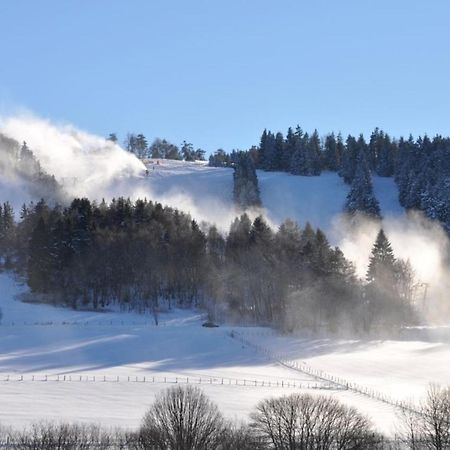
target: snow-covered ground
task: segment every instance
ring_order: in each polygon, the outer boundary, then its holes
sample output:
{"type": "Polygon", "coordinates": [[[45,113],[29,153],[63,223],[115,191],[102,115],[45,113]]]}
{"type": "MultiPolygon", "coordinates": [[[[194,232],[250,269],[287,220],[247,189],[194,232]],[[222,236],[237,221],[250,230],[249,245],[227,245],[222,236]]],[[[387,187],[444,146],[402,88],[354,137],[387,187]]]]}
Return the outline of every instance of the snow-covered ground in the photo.
{"type": "Polygon", "coordinates": [[[157,392],[177,382],[198,384],[220,407],[228,417],[244,421],[259,400],[301,390],[335,396],[370,416],[378,428],[388,433],[396,432],[397,413],[394,407],[351,391],[345,391],[308,375],[278,363],[267,354],[281,353],[288,358],[400,398],[409,398],[423,392],[429,382],[450,380],[450,345],[446,342],[395,341],[377,342],[313,340],[278,336],[267,329],[251,327],[234,327],[204,328],[202,314],[191,311],[175,310],[161,315],[159,325],[155,326],[151,316],[113,312],[94,313],[77,311],[45,305],[23,303],[14,298],[26,289],[3,272],[0,276],[0,306],[3,312],[3,320],[0,329],[0,423],[20,426],[39,419],[92,421],[112,426],[136,427],[157,392]],[[258,352],[229,335],[232,331],[268,349],[269,353],[258,352]]]}
{"type": "MultiPolygon", "coordinates": [[[[181,161],[159,160],[159,165],[152,161],[148,163],[149,175],[142,181],[143,189],[146,184],[154,197],[191,213],[195,217],[216,223],[226,229],[237,213],[232,202],[233,178],[233,170],[229,168],[210,168],[203,162],[190,163],[181,161]]],[[[308,221],[315,227],[319,227],[326,231],[330,231],[337,217],[341,214],[349,188],[335,172],[325,172],[319,177],[296,176],[282,172],[271,172],[257,171],[263,207],[267,217],[272,224],[278,225],[288,218],[295,220],[303,225],[308,221]]],[[[398,202],[398,190],[392,178],[373,177],[374,191],[380,203],[383,216],[399,216],[404,212],[398,202]]]]}

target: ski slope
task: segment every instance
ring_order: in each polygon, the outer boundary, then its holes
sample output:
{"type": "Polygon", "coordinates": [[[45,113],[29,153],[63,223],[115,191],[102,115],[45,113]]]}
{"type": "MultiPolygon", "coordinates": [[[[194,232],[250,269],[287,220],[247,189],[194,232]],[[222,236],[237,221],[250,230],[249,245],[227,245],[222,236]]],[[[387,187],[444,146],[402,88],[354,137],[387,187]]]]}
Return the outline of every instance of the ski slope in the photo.
{"type": "Polygon", "coordinates": [[[245,421],[257,402],[264,398],[302,391],[335,396],[346,403],[355,406],[370,417],[378,429],[389,434],[397,432],[397,413],[394,407],[349,390],[344,390],[311,376],[278,363],[271,355],[277,353],[335,375],[405,398],[424,391],[428,382],[450,380],[450,369],[446,363],[450,357],[449,342],[403,341],[372,342],[319,340],[278,336],[268,329],[252,327],[235,327],[203,328],[203,316],[196,311],[176,310],[161,314],[159,325],[155,325],[152,316],[131,313],[76,311],[47,305],[22,303],[18,299],[28,289],[4,272],[0,277],[0,307],[4,313],[0,330],[0,423],[18,427],[40,419],[91,421],[108,426],[137,427],[144,412],[159,391],[175,383],[193,383],[200,386],[216,402],[228,418],[245,421]],[[263,353],[231,336],[243,335],[267,349],[268,353],[263,353]]]}
{"type": "MultiPolygon", "coordinates": [[[[159,164],[153,161],[146,164],[150,174],[141,182],[149,191],[151,197],[189,212],[198,219],[215,223],[225,229],[239,212],[234,207],[232,198],[233,184],[233,170],[229,168],[218,168],[208,167],[205,162],[189,162],[165,160],[159,160],[159,164]]],[[[349,188],[335,172],[324,172],[320,177],[310,177],[296,176],[282,172],[271,172],[257,171],[264,213],[270,222],[276,226],[288,218],[292,219],[303,225],[308,221],[314,226],[330,232],[337,218],[341,215],[349,188]]],[[[389,217],[403,215],[403,209],[398,202],[398,190],[392,178],[373,177],[374,191],[380,203],[382,214],[389,217]]]]}

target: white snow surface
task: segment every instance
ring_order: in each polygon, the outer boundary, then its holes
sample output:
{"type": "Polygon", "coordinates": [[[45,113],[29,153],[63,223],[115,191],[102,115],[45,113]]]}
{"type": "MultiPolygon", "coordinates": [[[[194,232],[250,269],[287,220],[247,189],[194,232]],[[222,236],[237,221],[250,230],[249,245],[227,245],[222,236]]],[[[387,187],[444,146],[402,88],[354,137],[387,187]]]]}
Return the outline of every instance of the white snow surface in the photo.
{"type": "Polygon", "coordinates": [[[201,326],[204,319],[201,313],[190,310],[174,310],[160,315],[160,324],[156,327],[151,316],[132,313],[75,311],[48,305],[23,303],[17,299],[27,288],[4,272],[0,277],[0,306],[3,316],[0,332],[0,423],[17,427],[39,420],[92,421],[107,426],[138,427],[144,412],[161,390],[174,384],[189,382],[198,385],[216,402],[227,417],[244,422],[257,403],[264,398],[302,391],[335,396],[347,404],[355,406],[370,417],[379,430],[392,434],[398,430],[397,413],[394,407],[353,392],[336,389],[313,389],[327,385],[311,376],[278,364],[276,360],[229,336],[233,331],[266,348],[270,353],[282,353],[288,358],[401,399],[421,396],[430,381],[445,383],[450,377],[450,345],[445,339],[439,342],[415,341],[357,341],[302,338],[279,336],[268,329],[252,327],[230,327],[206,328],[201,326]]]}
{"type": "MultiPolygon", "coordinates": [[[[233,170],[229,168],[220,168],[208,167],[206,162],[189,162],[166,160],[151,160],[146,164],[150,174],[146,178],[149,189],[155,199],[176,206],[200,219],[215,223],[226,230],[231,221],[240,212],[235,209],[232,201],[233,179],[233,170]]],[[[349,188],[335,172],[324,172],[318,177],[295,176],[284,172],[271,172],[257,171],[263,207],[262,213],[265,214],[270,223],[276,226],[289,218],[303,225],[308,221],[315,227],[319,227],[326,231],[331,232],[336,219],[341,215],[349,188]]],[[[403,210],[398,201],[398,190],[392,178],[373,177],[374,189],[382,210],[382,214],[389,217],[403,215],[403,210]]]]}

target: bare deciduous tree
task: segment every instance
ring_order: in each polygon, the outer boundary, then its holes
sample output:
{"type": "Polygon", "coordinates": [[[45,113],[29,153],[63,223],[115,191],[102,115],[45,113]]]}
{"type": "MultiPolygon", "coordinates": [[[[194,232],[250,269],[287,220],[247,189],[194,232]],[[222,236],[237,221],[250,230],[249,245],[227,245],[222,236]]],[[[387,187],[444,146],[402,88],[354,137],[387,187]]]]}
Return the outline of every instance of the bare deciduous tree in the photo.
{"type": "Polygon", "coordinates": [[[409,448],[413,450],[426,449],[441,450],[450,448],[450,388],[432,384],[429,388],[426,399],[417,412],[411,411],[405,411],[402,416],[404,428],[404,439],[408,444],[409,448]]]}
{"type": "Polygon", "coordinates": [[[9,432],[8,441],[12,448],[16,450],[85,450],[93,448],[100,450],[106,450],[114,448],[112,443],[118,441],[117,436],[113,437],[108,433],[101,430],[98,426],[92,425],[66,424],[62,423],[58,424],[42,422],[34,424],[30,427],[19,432],[9,432]]]}
{"type": "Polygon", "coordinates": [[[333,449],[361,449],[372,448],[373,435],[369,420],[358,413],[356,409],[347,407],[334,398],[322,396],[312,396],[308,394],[294,394],[278,398],[265,400],[258,404],[256,412],[252,414],[252,425],[257,432],[266,438],[268,444],[279,450],[318,449],[322,450],[333,449]]]}
{"type": "Polygon", "coordinates": [[[178,386],[167,390],[160,395],[144,416],[141,428],[141,441],[145,449],[203,450],[218,448],[225,431],[226,425],[224,420],[216,405],[210,401],[206,395],[197,387],[190,386],[184,387],[178,386]]]}

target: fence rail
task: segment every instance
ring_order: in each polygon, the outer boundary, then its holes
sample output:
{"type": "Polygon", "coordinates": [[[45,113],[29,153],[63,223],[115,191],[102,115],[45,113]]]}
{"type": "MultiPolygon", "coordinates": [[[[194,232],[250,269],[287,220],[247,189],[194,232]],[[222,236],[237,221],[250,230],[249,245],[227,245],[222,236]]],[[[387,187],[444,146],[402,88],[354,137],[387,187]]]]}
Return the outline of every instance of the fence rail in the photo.
{"type": "MultiPolygon", "coordinates": [[[[112,320],[104,320],[72,321],[68,320],[58,321],[2,321],[1,324],[2,327],[9,327],[24,326],[28,327],[35,326],[47,327],[54,326],[75,326],[79,327],[94,326],[152,326],[156,325],[154,319],[146,321],[134,321],[112,320]]],[[[165,322],[161,322],[160,325],[165,326],[165,322]]]]}
{"type": "Polygon", "coordinates": [[[159,376],[113,375],[71,374],[67,375],[51,374],[0,374],[0,382],[7,383],[33,382],[40,383],[139,383],[162,384],[193,384],[235,386],[272,388],[324,389],[337,389],[331,382],[327,384],[315,382],[305,382],[301,380],[286,380],[282,379],[274,380],[262,380],[247,378],[213,377],[159,376]]]}
{"type": "MultiPolygon", "coordinates": [[[[408,402],[396,399],[372,388],[355,383],[340,377],[335,376],[321,370],[316,369],[307,364],[289,359],[288,355],[281,353],[275,353],[260,345],[253,342],[247,338],[241,333],[233,330],[229,335],[243,344],[248,346],[271,359],[288,368],[311,376],[315,379],[325,382],[331,383],[334,387],[351,391],[371,398],[397,408],[417,414],[421,414],[420,410],[414,405],[408,402]]],[[[260,333],[261,336],[268,334],[260,333]]]]}

